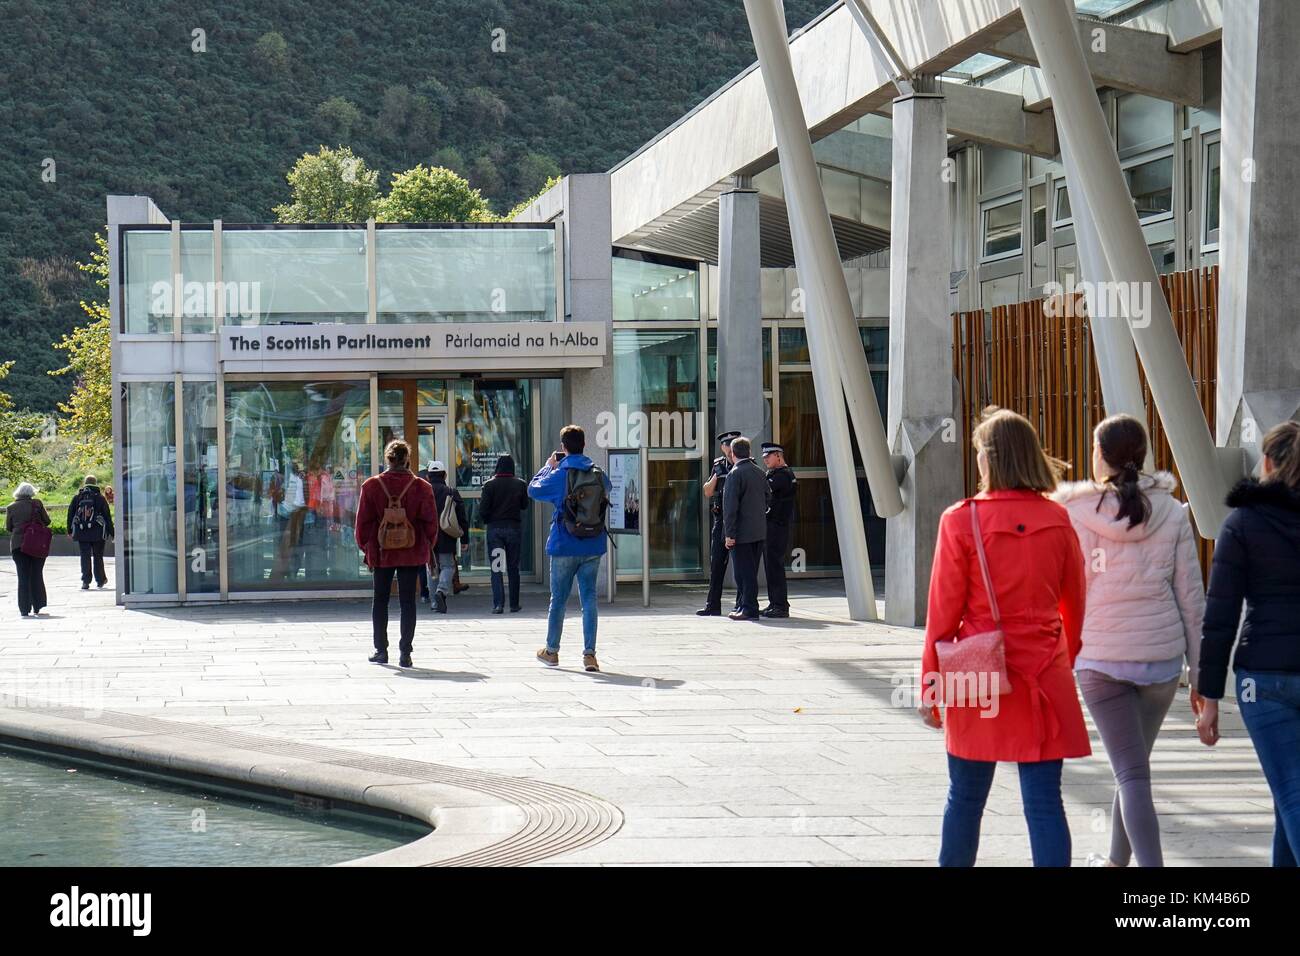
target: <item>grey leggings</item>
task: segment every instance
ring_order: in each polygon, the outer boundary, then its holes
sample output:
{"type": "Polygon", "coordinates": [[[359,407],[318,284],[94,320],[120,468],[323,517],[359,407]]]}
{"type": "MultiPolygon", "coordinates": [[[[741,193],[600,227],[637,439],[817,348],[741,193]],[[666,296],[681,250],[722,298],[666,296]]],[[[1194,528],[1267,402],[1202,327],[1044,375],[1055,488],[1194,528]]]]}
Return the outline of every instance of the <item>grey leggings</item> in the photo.
{"type": "Polygon", "coordinates": [[[1092,670],[1080,670],[1078,676],[1083,698],[1094,721],[1110,761],[1117,785],[1112,812],[1112,834],[1109,858],[1113,865],[1127,866],[1133,855],[1141,867],[1163,867],[1158,822],[1152,796],[1149,757],[1164,719],[1173,701],[1179,682],[1177,678],[1160,684],[1140,685],[1118,680],[1092,670]]]}

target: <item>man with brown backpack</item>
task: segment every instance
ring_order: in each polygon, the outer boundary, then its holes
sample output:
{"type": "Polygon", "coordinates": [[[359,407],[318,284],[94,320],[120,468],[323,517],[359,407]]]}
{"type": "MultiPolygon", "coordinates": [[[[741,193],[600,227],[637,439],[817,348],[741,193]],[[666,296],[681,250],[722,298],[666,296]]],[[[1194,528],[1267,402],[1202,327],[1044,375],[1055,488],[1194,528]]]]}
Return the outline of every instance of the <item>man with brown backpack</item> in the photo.
{"type": "Polygon", "coordinates": [[[375,652],[369,659],[372,663],[388,664],[387,625],[393,578],[397,578],[401,612],[400,627],[400,667],[413,667],[411,658],[416,620],[416,600],[420,569],[425,563],[438,537],[438,513],[434,494],[429,484],[410,470],[410,447],[403,440],[393,440],[385,448],[386,471],[366,480],[362,486],[355,527],[355,542],[364,553],[367,566],[374,572],[372,610],[373,637],[375,652]]]}

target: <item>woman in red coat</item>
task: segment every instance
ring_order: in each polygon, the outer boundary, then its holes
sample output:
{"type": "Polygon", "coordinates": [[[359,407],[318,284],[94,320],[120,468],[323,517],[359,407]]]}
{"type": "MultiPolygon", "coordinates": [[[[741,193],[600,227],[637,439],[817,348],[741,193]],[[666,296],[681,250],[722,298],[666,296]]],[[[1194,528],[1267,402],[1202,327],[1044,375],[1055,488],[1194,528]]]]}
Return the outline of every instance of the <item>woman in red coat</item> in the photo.
{"type": "Polygon", "coordinates": [[[922,718],[932,727],[946,726],[950,789],[944,816],[940,866],[974,866],[982,814],[998,761],[1017,762],[1034,866],[1069,866],[1071,843],[1060,790],[1063,758],[1088,756],[1091,751],[1071,668],[1080,649],[1086,587],[1082,554],[1066,509],[1043,496],[1055,487],[1060,464],[1048,460],[1029,421],[1011,411],[990,409],[974,432],[981,491],[975,498],[958,502],[942,514],[930,585],[922,673],[922,718]],[[970,510],[975,507],[1004,636],[1008,690],[980,680],[977,693],[961,692],[953,680],[941,677],[936,643],[990,632],[997,628],[980,567],[970,510]]]}
{"type": "Polygon", "coordinates": [[[362,485],[355,526],[355,542],[364,553],[367,566],[373,570],[372,626],[375,652],[369,659],[372,663],[388,663],[387,621],[392,582],[395,575],[398,581],[400,610],[400,667],[413,667],[411,656],[416,620],[416,596],[420,570],[427,562],[438,533],[438,518],[433,491],[427,482],[412,473],[410,466],[410,449],[406,442],[394,439],[384,449],[387,468],[382,474],[369,478],[362,485]],[[385,512],[394,500],[399,503],[415,533],[414,546],[402,549],[381,549],[379,542],[379,528],[385,512]]]}

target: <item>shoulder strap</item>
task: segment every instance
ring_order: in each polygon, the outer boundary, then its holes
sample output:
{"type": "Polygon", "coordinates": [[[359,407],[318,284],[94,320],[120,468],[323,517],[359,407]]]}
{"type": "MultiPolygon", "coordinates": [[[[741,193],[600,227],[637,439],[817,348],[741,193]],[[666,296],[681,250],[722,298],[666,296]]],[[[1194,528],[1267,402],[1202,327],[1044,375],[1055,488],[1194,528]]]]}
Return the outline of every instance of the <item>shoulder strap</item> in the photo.
{"type": "Polygon", "coordinates": [[[986,592],[995,623],[1000,629],[1001,625],[1000,615],[991,579],[975,502],[971,499],[970,508],[972,530],[979,563],[986,592]]]}
{"type": "MultiPolygon", "coordinates": [[[[397,496],[395,500],[396,505],[400,506],[402,499],[407,491],[416,480],[416,476],[412,475],[402,490],[397,496]]],[[[390,501],[392,498],[391,493],[390,495],[390,501]]]]}

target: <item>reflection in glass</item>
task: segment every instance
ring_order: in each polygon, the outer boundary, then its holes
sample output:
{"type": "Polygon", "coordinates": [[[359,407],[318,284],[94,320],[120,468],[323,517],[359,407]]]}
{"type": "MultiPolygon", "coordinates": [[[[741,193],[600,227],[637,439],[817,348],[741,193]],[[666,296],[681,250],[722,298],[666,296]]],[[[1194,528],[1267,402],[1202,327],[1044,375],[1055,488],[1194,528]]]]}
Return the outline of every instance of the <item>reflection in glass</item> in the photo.
{"type": "MultiPolygon", "coordinates": [[[[841,568],[837,532],[834,517],[834,502],[830,493],[829,479],[822,477],[813,477],[799,474],[797,487],[795,515],[791,531],[790,548],[802,549],[806,556],[807,571],[836,570],[841,568]]],[[[884,564],[885,522],[872,512],[868,487],[864,479],[858,478],[859,501],[868,538],[868,548],[873,565],[884,564]]]]}
{"type": "Polygon", "coordinates": [[[353,537],[360,485],[371,472],[370,447],[369,384],[364,381],[289,382],[230,382],[226,386],[228,563],[232,590],[343,588],[367,586],[368,576],[353,537]]]}
{"type": "Polygon", "coordinates": [[[126,592],[133,594],[177,594],[175,401],[173,382],[131,382],[122,384],[125,393],[124,424],[124,469],[121,481],[120,498],[124,520],[127,575],[126,592]]]}
{"type": "Polygon", "coordinates": [[[1172,157],[1165,157],[1124,169],[1124,175],[1140,219],[1172,212],[1172,187],[1173,161],[1172,157]]]}
{"type": "Polygon", "coordinates": [[[215,382],[184,382],[183,387],[183,432],[185,553],[187,594],[214,593],[219,592],[218,413],[215,382]]]}
{"type": "Polygon", "coordinates": [[[171,291],[171,233],[166,230],[130,230],[125,232],[124,293],[125,333],[130,334],[171,333],[173,301],[171,291]]]}
{"type": "Polygon", "coordinates": [[[1016,252],[1021,249],[1021,225],[1022,201],[1018,199],[1012,202],[986,208],[984,212],[984,253],[986,257],[1016,252]]]}
{"type": "Polygon", "coordinates": [[[196,333],[215,333],[216,296],[213,233],[209,230],[182,229],[180,241],[180,258],[183,284],[182,307],[182,331],[196,333]]]}
{"type": "Polygon", "coordinates": [[[497,322],[544,321],[555,319],[555,233],[552,228],[380,228],[376,235],[376,257],[378,322],[385,323],[442,322],[449,321],[497,322]]]}
{"type": "Polygon", "coordinates": [[[499,456],[509,454],[515,459],[517,475],[525,480],[533,475],[532,446],[532,422],[530,380],[457,380],[454,384],[455,424],[455,447],[453,451],[456,486],[464,493],[476,491],[495,474],[495,465],[499,456]]]}
{"type": "MultiPolygon", "coordinates": [[[[640,433],[640,443],[648,446],[693,448],[696,444],[698,425],[696,413],[701,410],[700,395],[698,333],[694,331],[616,329],[613,338],[614,372],[614,402],[620,421],[637,412],[645,413],[649,434],[640,433]]],[[[627,435],[617,436],[616,444],[636,444],[636,427],[629,423],[627,435]]]]}
{"type": "Polygon", "coordinates": [[[629,251],[613,257],[612,270],[614,296],[613,315],[615,321],[699,321],[698,273],[693,263],[629,251]]]}
{"type": "Polygon", "coordinates": [[[823,468],[826,464],[825,450],[819,425],[818,409],[812,373],[782,371],[780,375],[779,402],[780,441],[785,449],[787,461],[796,468],[805,467],[823,468]]]}
{"type": "Polygon", "coordinates": [[[1209,144],[1206,157],[1207,173],[1206,206],[1205,210],[1206,226],[1206,242],[1212,244],[1219,241],[1218,231],[1220,226],[1220,144],[1217,142],[1209,144]]]}
{"type": "MultiPolygon", "coordinates": [[[[700,463],[697,459],[675,460],[653,460],[649,462],[649,495],[642,498],[643,506],[650,510],[642,524],[649,532],[650,566],[652,572],[685,573],[702,571],[703,565],[701,519],[702,483],[700,479],[700,463]]],[[[620,572],[641,572],[641,550],[639,537],[628,535],[618,537],[617,567],[620,572]]]]}
{"type": "Polygon", "coordinates": [[[223,230],[222,238],[222,265],[226,325],[257,325],[314,323],[365,323],[368,309],[366,233],[363,227],[314,230],[286,229],[223,230]]]}

